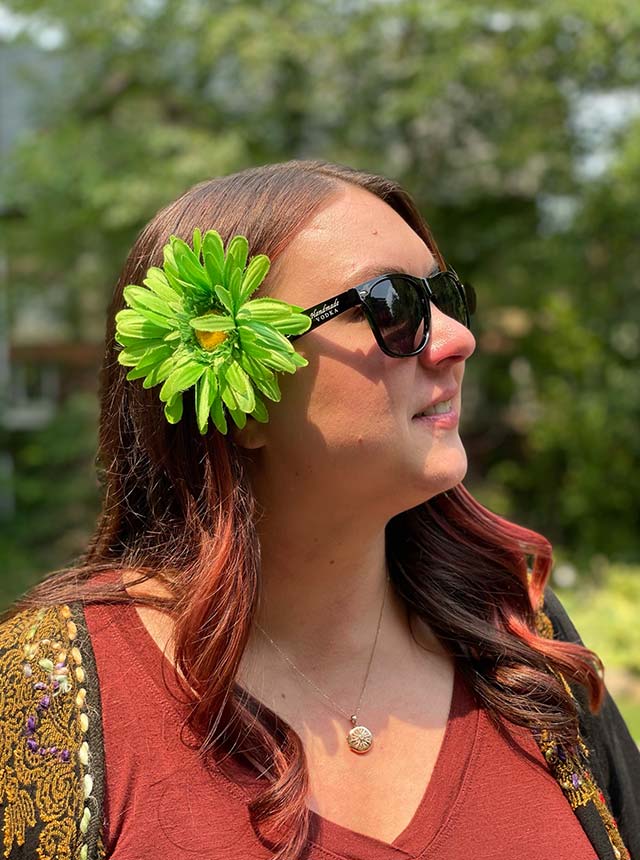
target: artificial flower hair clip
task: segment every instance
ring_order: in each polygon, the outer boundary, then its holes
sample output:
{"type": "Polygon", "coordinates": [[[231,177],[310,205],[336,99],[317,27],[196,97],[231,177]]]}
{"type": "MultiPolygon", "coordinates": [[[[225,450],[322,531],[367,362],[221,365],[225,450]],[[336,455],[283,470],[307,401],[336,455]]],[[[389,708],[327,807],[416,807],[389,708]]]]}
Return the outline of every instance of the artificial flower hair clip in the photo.
{"type": "Polygon", "coordinates": [[[309,363],[295,349],[285,335],[303,333],[311,326],[311,319],[296,305],[268,297],[250,298],[264,280],[270,268],[270,258],[263,254],[253,256],[247,265],[248,241],[244,235],[234,235],[225,246],[219,233],[211,228],[203,234],[198,227],[193,231],[193,248],[173,234],[163,249],[163,267],[149,267],[142,285],[125,285],[123,293],[127,306],[116,313],[115,339],[123,348],[118,354],[118,363],[129,368],[126,380],[143,379],[142,386],[149,389],[162,383],[159,393],[167,420],[174,425],[183,417],[183,392],[195,385],[194,402],[198,428],[201,434],[207,433],[209,418],[223,435],[229,430],[224,407],[238,428],[244,428],[248,415],[265,424],[268,420],[267,408],[260,394],[276,402],[282,397],[275,372],[293,372],[309,363]]]}

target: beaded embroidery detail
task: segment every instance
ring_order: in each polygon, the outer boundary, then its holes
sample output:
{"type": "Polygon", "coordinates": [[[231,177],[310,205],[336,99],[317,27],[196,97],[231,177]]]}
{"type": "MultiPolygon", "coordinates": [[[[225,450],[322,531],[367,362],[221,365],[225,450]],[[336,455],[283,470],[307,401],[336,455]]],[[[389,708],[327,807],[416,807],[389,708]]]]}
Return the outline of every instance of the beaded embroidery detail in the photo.
{"type": "MultiPolygon", "coordinates": [[[[532,732],[546,760],[551,772],[563,791],[573,810],[592,801],[601,818],[610,841],[616,860],[631,860],[630,854],[624,844],[615,819],[607,805],[605,799],[590,770],[589,759],[590,753],[579,732],[576,743],[569,747],[559,744],[547,730],[532,732]]],[[[536,617],[536,626],[539,636],[554,639],[554,629],[551,621],[541,608],[537,610],[536,617]]],[[[571,696],[575,700],[573,693],[562,673],[556,673],[571,696]]]]}
{"type": "Polygon", "coordinates": [[[13,849],[28,843],[29,855],[60,860],[88,860],[88,845],[85,837],[97,806],[92,794],[91,756],[86,736],[89,726],[83,657],[77,642],[77,628],[67,604],[20,612],[0,627],[0,708],[5,728],[0,734],[0,810],[2,814],[2,834],[3,856],[9,859],[13,849]]]}

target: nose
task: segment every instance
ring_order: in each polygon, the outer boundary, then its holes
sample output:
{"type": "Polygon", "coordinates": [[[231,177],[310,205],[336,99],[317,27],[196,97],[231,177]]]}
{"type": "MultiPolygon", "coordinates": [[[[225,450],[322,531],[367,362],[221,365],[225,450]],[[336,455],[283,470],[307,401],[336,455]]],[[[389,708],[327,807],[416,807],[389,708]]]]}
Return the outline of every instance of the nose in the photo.
{"type": "Polygon", "coordinates": [[[418,356],[420,361],[431,366],[440,365],[445,362],[453,363],[466,360],[472,355],[476,346],[476,339],[468,327],[440,311],[431,301],[430,305],[431,317],[431,329],[428,343],[425,348],[418,356]]]}

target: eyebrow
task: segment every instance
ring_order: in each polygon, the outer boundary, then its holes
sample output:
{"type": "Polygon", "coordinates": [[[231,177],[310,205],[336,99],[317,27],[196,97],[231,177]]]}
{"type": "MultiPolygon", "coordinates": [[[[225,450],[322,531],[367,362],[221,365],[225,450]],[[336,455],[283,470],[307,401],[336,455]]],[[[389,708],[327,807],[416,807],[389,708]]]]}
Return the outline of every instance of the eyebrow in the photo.
{"type": "MultiPolygon", "coordinates": [[[[392,273],[403,274],[415,277],[415,273],[408,271],[403,265],[391,264],[386,265],[374,265],[363,268],[352,277],[347,283],[349,288],[373,278],[392,273]]],[[[427,274],[423,276],[428,278],[440,272],[439,264],[435,260],[427,274]]]]}

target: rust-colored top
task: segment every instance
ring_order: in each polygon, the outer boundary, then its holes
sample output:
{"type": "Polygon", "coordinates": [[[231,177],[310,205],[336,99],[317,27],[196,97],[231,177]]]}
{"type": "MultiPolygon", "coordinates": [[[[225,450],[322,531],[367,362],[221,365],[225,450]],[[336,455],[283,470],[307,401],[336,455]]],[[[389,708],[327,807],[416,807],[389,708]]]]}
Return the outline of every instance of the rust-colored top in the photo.
{"type": "MultiPolygon", "coordinates": [[[[119,860],[177,860],[199,858],[268,858],[269,852],[254,835],[246,803],[262,786],[237,762],[221,770],[201,764],[191,735],[179,736],[184,713],[173,668],[148,632],[133,607],[91,606],[85,610],[100,682],[106,767],[105,840],[107,855],[119,860]]],[[[396,858],[436,857],[440,860],[486,860],[509,856],[543,860],[553,857],[570,857],[574,860],[594,860],[597,856],[530,731],[507,723],[506,734],[500,733],[478,705],[460,673],[456,672],[448,725],[431,779],[408,827],[390,844],[343,827],[312,812],[311,849],[307,860],[332,857],[347,860],[390,860],[396,858]]]]}

